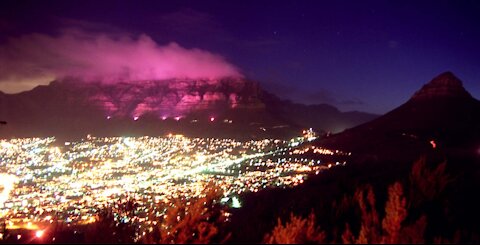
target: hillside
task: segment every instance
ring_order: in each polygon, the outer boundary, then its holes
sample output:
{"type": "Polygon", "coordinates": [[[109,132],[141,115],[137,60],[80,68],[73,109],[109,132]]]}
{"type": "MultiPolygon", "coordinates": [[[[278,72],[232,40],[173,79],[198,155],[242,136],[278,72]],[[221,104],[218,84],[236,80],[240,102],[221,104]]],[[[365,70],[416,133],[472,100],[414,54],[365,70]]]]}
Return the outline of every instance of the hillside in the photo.
{"type": "Polygon", "coordinates": [[[252,138],[274,137],[287,138],[299,134],[302,129],[312,127],[320,131],[340,131],[371,119],[376,115],[357,112],[341,112],[329,105],[308,106],[296,104],[281,99],[263,90],[256,82],[240,79],[225,78],[217,80],[198,80],[178,79],[122,83],[85,83],[74,80],[55,81],[46,86],[40,86],[28,91],[17,94],[8,94],[0,93],[0,117],[9,123],[0,131],[0,137],[54,136],[68,138],[80,138],[88,134],[101,135],[159,135],[173,133],[204,137],[238,137],[247,139],[252,138]]]}

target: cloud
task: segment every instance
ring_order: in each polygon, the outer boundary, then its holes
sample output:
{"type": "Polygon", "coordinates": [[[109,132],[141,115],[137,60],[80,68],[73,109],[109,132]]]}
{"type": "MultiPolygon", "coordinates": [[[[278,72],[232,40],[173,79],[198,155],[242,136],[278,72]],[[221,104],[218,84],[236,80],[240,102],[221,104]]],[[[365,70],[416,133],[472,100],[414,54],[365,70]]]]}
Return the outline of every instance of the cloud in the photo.
{"type": "Polygon", "coordinates": [[[111,83],[122,81],[134,81],[176,78],[205,78],[210,79],[222,77],[242,77],[239,69],[225,60],[222,56],[200,49],[187,49],[174,42],[161,46],[145,34],[135,37],[125,34],[118,34],[113,35],[76,29],[65,29],[59,35],[53,36],[35,33],[9,39],[4,44],[0,44],[0,83],[24,83],[35,84],[35,80],[42,84],[45,78],[61,79],[67,77],[74,77],[83,81],[100,81],[111,83]]]}

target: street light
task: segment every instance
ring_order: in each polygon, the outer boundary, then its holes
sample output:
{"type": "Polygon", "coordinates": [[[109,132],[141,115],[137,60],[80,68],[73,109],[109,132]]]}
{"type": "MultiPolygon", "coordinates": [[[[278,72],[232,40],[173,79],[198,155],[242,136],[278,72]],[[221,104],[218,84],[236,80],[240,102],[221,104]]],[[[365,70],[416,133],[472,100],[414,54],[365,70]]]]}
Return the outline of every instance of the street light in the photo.
{"type": "Polygon", "coordinates": [[[40,230],[36,231],[35,235],[37,238],[41,238],[43,236],[44,232],[43,230],[40,230]]]}

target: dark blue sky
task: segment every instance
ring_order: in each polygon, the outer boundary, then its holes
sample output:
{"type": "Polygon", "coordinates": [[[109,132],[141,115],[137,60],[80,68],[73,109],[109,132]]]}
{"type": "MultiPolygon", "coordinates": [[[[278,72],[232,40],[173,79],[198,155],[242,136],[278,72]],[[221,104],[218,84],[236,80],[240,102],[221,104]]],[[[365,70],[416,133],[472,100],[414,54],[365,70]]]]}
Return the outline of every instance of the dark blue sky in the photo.
{"type": "Polygon", "coordinates": [[[54,35],[60,29],[71,25],[106,33],[125,32],[134,35],[145,33],[162,45],[174,41],[186,48],[199,48],[219,54],[238,67],[247,77],[258,81],[269,90],[283,97],[302,103],[329,103],[343,110],[359,110],[377,113],[385,113],[404,102],[425,83],[440,73],[448,70],[455,73],[475,98],[480,96],[480,1],[272,1],[101,1],[4,1],[0,2],[0,43],[11,37],[37,32],[54,35]]]}

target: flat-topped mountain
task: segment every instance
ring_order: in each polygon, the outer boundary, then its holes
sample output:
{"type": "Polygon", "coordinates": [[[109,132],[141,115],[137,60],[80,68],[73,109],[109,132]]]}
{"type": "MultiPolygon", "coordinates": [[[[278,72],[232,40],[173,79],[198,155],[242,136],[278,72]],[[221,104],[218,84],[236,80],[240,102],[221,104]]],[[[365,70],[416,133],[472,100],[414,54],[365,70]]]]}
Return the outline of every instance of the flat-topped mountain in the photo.
{"type": "MultiPolygon", "coordinates": [[[[241,109],[262,110],[265,106],[259,99],[260,89],[257,83],[238,79],[204,80],[173,79],[164,80],[133,82],[129,83],[125,82],[112,84],[96,83],[80,83],[73,81],[53,82],[49,87],[63,94],[70,105],[81,104],[88,106],[93,106],[104,112],[106,117],[141,117],[147,115],[153,115],[162,118],[182,118],[196,111],[208,111],[212,116],[225,110],[234,109],[241,109]],[[75,98],[67,97],[70,94],[76,94],[75,98]]],[[[39,91],[39,96],[43,96],[39,91]]]]}
{"type": "Polygon", "coordinates": [[[14,94],[0,93],[0,118],[8,122],[7,126],[1,127],[0,137],[59,136],[72,137],[83,137],[87,134],[104,135],[162,135],[166,133],[180,133],[194,136],[239,137],[249,138],[268,137],[288,137],[299,134],[303,128],[313,127],[318,130],[337,132],[374,118],[372,114],[356,112],[341,112],[333,106],[326,105],[306,106],[283,100],[263,90],[257,82],[235,78],[225,78],[221,79],[179,79],[110,83],[92,82],[85,83],[71,79],[53,82],[46,86],[39,86],[30,91],[14,94]]]}

